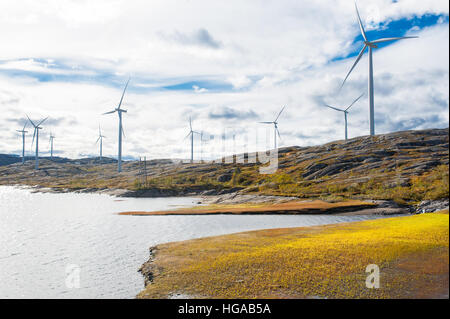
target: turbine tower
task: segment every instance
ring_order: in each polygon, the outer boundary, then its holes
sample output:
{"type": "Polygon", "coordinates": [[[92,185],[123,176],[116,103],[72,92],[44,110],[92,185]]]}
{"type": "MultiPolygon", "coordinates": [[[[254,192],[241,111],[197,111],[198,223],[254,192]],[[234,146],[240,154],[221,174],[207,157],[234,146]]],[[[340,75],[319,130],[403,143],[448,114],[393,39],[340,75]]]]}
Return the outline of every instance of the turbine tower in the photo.
{"type": "Polygon", "coordinates": [[[99,147],[100,161],[102,161],[102,142],[103,138],[107,137],[102,135],[100,125],[99,126],[99,135],[97,141],[94,143],[96,144],[100,141],[99,147]]]}
{"type": "Polygon", "coordinates": [[[278,129],[278,123],[277,121],[283,111],[285,107],[284,105],[283,107],[279,113],[274,121],[263,122],[259,122],[259,123],[266,124],[273,124],[274,126],[274,149],[277,149],[277,133],[280,138],[281,138],[281,136],[278,129]]]}
{"type": "Polygon", "coordinates": [[[111,114],[117,112],[118,114],[119,120],[119,124],[118,145],[118,172],[122,172],[122,135],[125,136],[124,131],[122,125],[122,114],[123,112],[127,113],[127,110],[121,109],[121,106],[125,92],[127,88],[130,78],[129,78],[126,84],[121,97],[118,107],[112,111],[107,112],[102,115],[111,114]]]}
{"type": "Polygon", "coordinates": [[[50,152],[51,150],[51,160],[53,160],[53,141],[55,137],[50,131],[49,143],[51,147],[50,152]]]}
{"type": "Polygon", "coordinates": [[[39,159],[38,154],[39,148],[38,150],[39,134],[39,130],[43,128],[39,126],[48,118],[48,117],[42,120],[36,125],[27,115],[27,117],[34,128],[34,131],[32,145],[31,147],[33,147],[34,140],[36,137],[36,142],[35,161],[35,169],[38,170],[39,168],[39,159]]]}
{"type": "Polygon", "coordinates": [[[359,13],[357,6],[355,1],[355,7],[358,21],[361,33],[364,40],[364,45],[357,58],[350,70],[347,74],[341,86],[342,87],[350,74],[360,60],[366,49],[368,47],[369,54],[368,69],[368,93],[369,97],[368,101],[369,113],[369,127],[371,136],[375,135],[374,110],[374,96],[373,73],[372,49],[379,48],[377,44],[385,42],[393,41],[403,39],[413,38],[417,38],[417,36],[394,37],[388,38],[383,38],[372,41],[369,41],[366,35],[359,13]]]}
{"type": "Polygon", "coordinates": [[[345,140],[349,139],[348,138],[347,127],[347,118],[348,110],[365,94],[363,93],[356,99],[345,109],[341,109],[325,104],[325,106],[330,108],[344,113],[345,123],[345,140]]]}
{"type": "Polygon", "coordinates": [[[27,124],[27,120],[24,125],[22,130],[15,130],[18,132],[22,133],[22,164],[24,164],[25,160],[25,133],[29,132],[24,130],[27,124]]]}
{"type": "Polygon", "coordinates": [[[201,134],[201,133],[194,131],[193,132],[192,125],[192,121],[190,116],[189,119],[190,131],[185,138],[189,137],[190,135],[191,143],[191,151],[190,162],[193,163],[193,157],[194,151],[193,153],[194,141],[194,134],[201,134]]]}

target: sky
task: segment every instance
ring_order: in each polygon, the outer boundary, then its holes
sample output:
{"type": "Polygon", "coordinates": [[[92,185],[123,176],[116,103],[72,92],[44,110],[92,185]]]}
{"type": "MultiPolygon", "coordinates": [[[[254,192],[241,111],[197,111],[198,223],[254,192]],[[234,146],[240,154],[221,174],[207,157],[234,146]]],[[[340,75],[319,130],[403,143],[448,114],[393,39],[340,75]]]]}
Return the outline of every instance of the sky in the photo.
{"type": "MultiPolygon", "coordinates": [[[[368,61],[366,52],[340,91],[340,85],[363,45],[357,21],[354,2],[350,0],[289,1],[285,0],[214,1],[180,0],[98,0],[94,1],[80,0],[1,0],[0,8],[0,153],[21,154],[21,135],[15,131],[23,128],[27,113],[33,121],[49,116],[40,132],[40,153],[48,156],[50,131],[55,135],[54,146],[56,155],[74,158],[98,155],[97,137],[100,124],[104,136],[103,155],[117,157],[118,118],[116,114],[101,115],[117,107],[126,81],[131,78],[122,106],[128,112],[123,114],[124,132],[123,153],[125,158],[188,158],[190,149],[189,120],[191,116],[194,130],[202,134],[194,134],[195,159],[273,147],[273,126],[257,123],[274,120],[281,108],[286,107],[279,119],[279,146],[309,146],[344,139],[344,115],[326,107],[324,103],[343,109],[361,94],[366,93],[350,110],[348,117],[348,138],[369,134],[367,95],[368,61]]],[[[375,128],[377,134],[413,129],[444,128],[449,127],[449,4],[442,0],[359,0],[358,7],[369,40],[395,36],[419,36],[414,39],[389,42],[374,50],[375,128]]],[[[26,153],[32,155],[32,126],[27,124],[26,153]]]]}

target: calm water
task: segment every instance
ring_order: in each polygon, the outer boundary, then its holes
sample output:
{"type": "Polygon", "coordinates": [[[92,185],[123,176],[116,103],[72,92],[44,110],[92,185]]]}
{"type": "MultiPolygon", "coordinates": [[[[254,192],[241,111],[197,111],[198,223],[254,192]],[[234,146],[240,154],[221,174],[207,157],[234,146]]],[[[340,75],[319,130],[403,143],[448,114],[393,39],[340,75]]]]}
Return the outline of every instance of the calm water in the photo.
{"type": "Polygon", "coordinates": [[[302,215],[280,216],[275,215],[249,216],[214,215],[210,216],[120,216],[114,213],[123,211],[140,210],[160,210],[183,206],[192,206],[197,202],[197,198],[118,198],[107,195],[66,193],[58,194],[32,193],[28,190],[11,187],[0,186],[0,298],[133,298],[143,287],[143,278],[137,271],[141,264],[147,260],[149,247],[156,244],[202,237],[257,229],[316,225],[368,219],[375,217],[359,216],[310,216],[302,215]],[[79,288],[73,287],[75,281],[69,281],[66,271],[75,270],[72,274],[79,273],[79,288]]]}

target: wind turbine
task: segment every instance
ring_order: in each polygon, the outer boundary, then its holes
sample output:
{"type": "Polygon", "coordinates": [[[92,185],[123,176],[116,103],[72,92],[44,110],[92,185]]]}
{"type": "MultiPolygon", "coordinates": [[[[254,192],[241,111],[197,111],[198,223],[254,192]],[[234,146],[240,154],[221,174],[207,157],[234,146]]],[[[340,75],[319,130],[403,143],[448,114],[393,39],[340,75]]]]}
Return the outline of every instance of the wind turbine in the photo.
{"type": "Polygon", "coordinates": [[[191,141],[191,155],[190,162],[193,163],[193,156],[194,138],[194,134],[201,134],[201,133],[194,131],[193,132],[192,125],[192,121],[190,116],[189,118],[190,132],[187,134],[185,138],[189,137],[190,135],[191,141]]]}
{"type": "Polygon", "coordinates": [[[122,114],[123,112],[127,113],[127,110],[121,109],[121,106],[125,92],[127,88],[130,78],[129,78],[123,91],[118,107],[112,111],[107,112],[102,115],[111,114],[117,112],[118,114],[119,120],[119,124],[118,145],[118,172],[122,172],[122,133],[124,137],[125,136],[124,131],[122,125],[122,114]]]}
{"type": "Polygon", "coordinates": [[[280,138],[281,138],[278,128],[278,123],[277,121],[283,111],[285,107],[284,105],[283,107],[279,113],[274,121],[263,122],[259,122],[259,123],[266,124],[273,124],[274,126],[274,149],[277,149],[277,133],[280,138]]]}
{"type": "Polygon", "coordinates": [[[369,97],[368,101],[369,111],[369,127],[371,136],[375,135],[374,110],[374,97],[373,74],[372,49],[378,48],[377,44],[385,42],[398,40],[412,38],[417,38],[417,36],[394,37],[388,38],[383,38],[372,41],[368,40],[361,20],[357,6],[355,1],[355,7],[358,21],[361,33],[364,39],[364,45],[357,58],[350,70],[347,74],[341,86],[342,87],[350,74],[363,55],[368,46],[369,50],[368,83],[368,91],[369,97]]]}
{"type": "Polygon", "coordinates": [[[36,142],[35,161],[35,169],[38,170],[39,166],[38,148],[39,136],[39,130],[43,128],[39,126],[48,118],[48,117],[42,120],[36,125],[27,115],[27,117],[34,128],[34,131],[32,144],[31,148],[33,146],[34,140],[36,137],[36,142]]]}
{"type": "Polygon", "coordinates": [[[49,143],[51,147],[51,159],[53,159],[53,141],[55,137],[50,131],[49,143]]]}
{"type": "Polygon", "coordinates": [[[26,129],[25,128],[27,124],[27,120],[24,125],[22,130],[15,130],[18,132],[22,133],[22,164],[24,164],[25,160],[25,133],[29,132],[24,130],[26,129]]]}
{"type": "Polygon", "coordinates": [[[203,162],[203,131],[201,131],[200,134],[200,160],[202,164],[203,162]]]}
{"type": "Polygon", "coordinates": [[[344,113],[345,123],[345,140],[349,139],[348,138],[347,129],[347,117],[348,111],[351,107],[352,106],[365,94],[363,93],[356,99],[345,109],[341,109],[325,104],[325,106],[330,108],[344,113]]]}
{"type": "Polygon", "coordinates": [[[102,159],[102,142],[103,138],[107,137],[102,135],[100,125],[99,126],[99,136],[96,142],[94,143],[96,144],[100,141],[99,147],[100,149],[100,162],[102,159]]]}

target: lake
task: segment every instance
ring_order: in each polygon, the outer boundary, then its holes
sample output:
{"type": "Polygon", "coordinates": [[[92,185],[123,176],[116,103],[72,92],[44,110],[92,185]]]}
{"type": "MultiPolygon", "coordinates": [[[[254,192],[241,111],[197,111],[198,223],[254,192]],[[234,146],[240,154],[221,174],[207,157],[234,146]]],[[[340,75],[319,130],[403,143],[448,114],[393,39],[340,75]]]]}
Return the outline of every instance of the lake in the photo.
{"type": "Polygon", "coordinates": [[[0,298],[133,298],[144,286],[143,276],[136,271],[149,257],[148,248],[153,245],[174,241],[260,229],[288,227],[308,226],[380,218],[375,216],[285,215],[219,215],[197,216],[119,216],[117,212],[128,211],[146,211],[171,209],[196,205],[198,198],[183,197],[161,198],[122,198],[99,194],[63,193],[59,194],[47,193],[33,193],[28,189],[9,186],[0,186],[0,298]],[[73,282],[74,273],[78,279],[73,282]]]}

